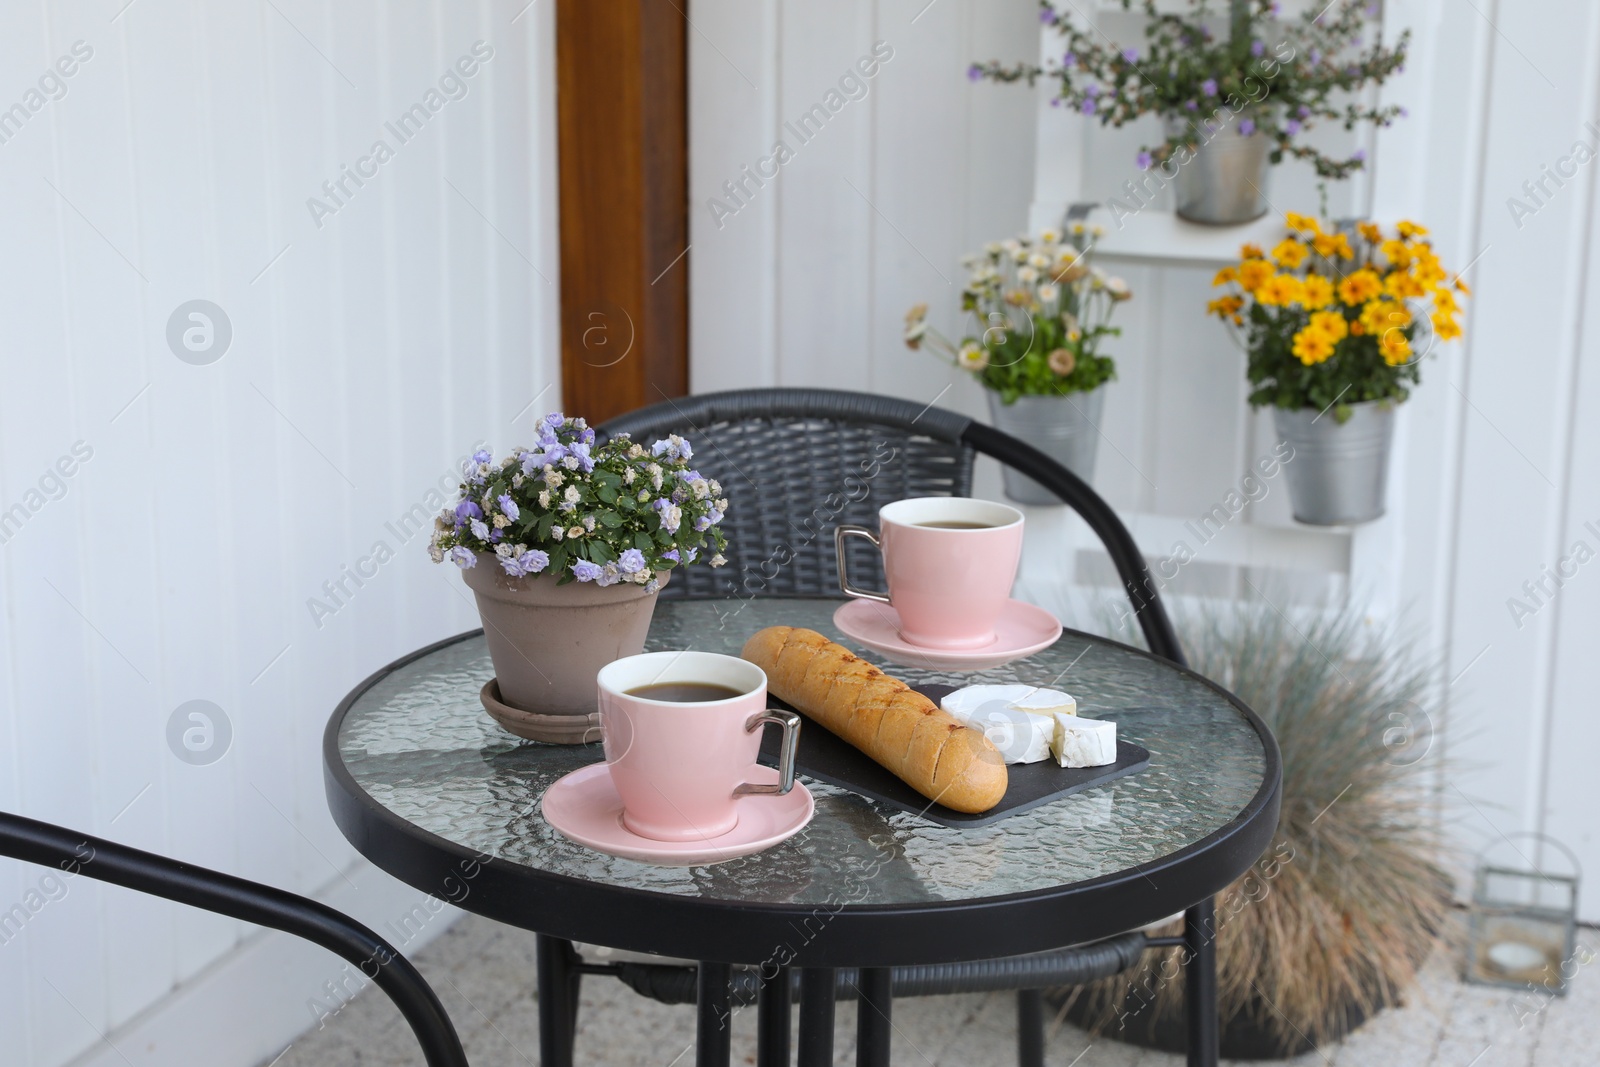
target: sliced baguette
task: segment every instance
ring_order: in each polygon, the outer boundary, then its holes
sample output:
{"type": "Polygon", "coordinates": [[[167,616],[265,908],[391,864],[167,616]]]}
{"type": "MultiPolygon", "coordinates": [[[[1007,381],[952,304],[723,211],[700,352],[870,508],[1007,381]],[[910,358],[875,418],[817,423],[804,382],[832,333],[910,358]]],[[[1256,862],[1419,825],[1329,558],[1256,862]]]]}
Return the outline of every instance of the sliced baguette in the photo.
{"type": "Polygon", "coordinates": [[[760,631],[747,640],[741,656],[765,670],[770,692],[860,750],[929,799],[960,812],[977,813],[989,810],[1003,798],[1009,778],[1000,752],[980,731],[969,728],[903,683],[813,630],[777,625],[760,631]]]}

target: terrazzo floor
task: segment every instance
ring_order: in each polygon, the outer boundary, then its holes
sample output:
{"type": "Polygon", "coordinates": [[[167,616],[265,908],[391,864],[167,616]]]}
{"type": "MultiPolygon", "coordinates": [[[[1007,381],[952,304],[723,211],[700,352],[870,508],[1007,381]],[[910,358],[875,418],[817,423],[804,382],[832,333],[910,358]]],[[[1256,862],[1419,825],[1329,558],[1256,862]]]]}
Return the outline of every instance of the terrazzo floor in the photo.
{"type": "MultiPolygon", "coordinates": [[[[1580,928],[1578,957],[1593,961],[1576,975],[1570,994],[1535,1011],[1536,1001],[1510,991],[1463,984],[1458,978],[1458,949],[1447,944],[1434,954],[1406,1005],[1383,1013],[1340,1045],[1323,1048],[1288,1062],[1331,1067],[1582,1067],[1600,1063],[1600,937],[1600,930],[1580,928]]],[[[414,961],[433,986],[458,1027],[473,1067],[537,1067],[538,1057],[533,935],[470,915],[417,954],[414,961]]],[[[911,1067],[968,1067],[1015,1064],[1015,1000],[1009,993],[903,999],[894,1006],[893,1062],[911,1067]]],[[[669,1007],[640,997],[610,978],[590,978],[583,985],[576,1059],[581,1067],[688,1067],[694,1063],[694,1011],[688,1006],[669,1007]]],[[[368,989],[268,1063],[275,1067],[410,1067],[423,1063],[408,1029],[384,996],[368,989]]],[[[1182,1057],[1137,1049],[1063,1024],[1051,1028],[1046,1060],[1053,1067],[1181,1067],[1182,1057]]],[[[855,1005],[844,1001],[837,1006],[836,1064],[854,1064],[855,1005]]],[[[733,1064],[754,1064],[755,1016],[747,1008],[734,1021],[733,1064]]],[[[1458,923],[1449,940],[1460,940],[1458,923]]]]}

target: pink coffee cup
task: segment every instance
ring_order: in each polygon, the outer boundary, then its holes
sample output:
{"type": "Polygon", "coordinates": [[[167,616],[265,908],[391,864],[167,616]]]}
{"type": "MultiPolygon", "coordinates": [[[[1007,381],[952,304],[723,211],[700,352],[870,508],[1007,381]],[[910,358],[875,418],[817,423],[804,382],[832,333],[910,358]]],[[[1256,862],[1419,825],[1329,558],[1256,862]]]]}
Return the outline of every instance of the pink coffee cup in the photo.
{"type": "Polygon", "coordinates": [[[901,635],[906,642],[934,649],[957,650],[981,648],[997,640],[994,627],[1010,597],[1022,549],[1024,517],[1015,507],[967,497],[924,497],[899,500],[879,509],[879,534],[858,525],[840,525],[835,533],[840,585],[848,596],[890,603],[899,617],[901,635]],[[881,550],[888,590],[886,594],[852,587],[846,574],[845,543],[851,535],[869,540],[881,550]]]}
{"type": "Polygon", "coordinates": [[[761,668],[737,657],[698,651],[644,653],[612,661],[597,673],[600,729],[611,778],[624,807],[622,822],[631,832],[660,841],[705,841],[732,831],[738,823],[737,799],[752,794],[783,794],[792,788],[800,719],[794,712],[767,709],[767,679],[761,668]],[[750,783],[758,758],[762,728],[770,722],[784,728],[776,785],[750,783]],[[633,691],[677,684],[724,686],[735,694],[722,699],[690,701],[655,699],[633,691]]]}

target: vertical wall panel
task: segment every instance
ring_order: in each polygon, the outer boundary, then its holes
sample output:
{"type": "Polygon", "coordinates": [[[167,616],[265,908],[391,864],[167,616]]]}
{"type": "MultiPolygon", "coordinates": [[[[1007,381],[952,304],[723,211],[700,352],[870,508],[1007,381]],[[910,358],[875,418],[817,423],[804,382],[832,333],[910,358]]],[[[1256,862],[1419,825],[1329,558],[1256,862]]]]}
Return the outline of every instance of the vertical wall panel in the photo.
{"type": "MultiPolygon", "coordinates": [[[[320,765],[321,730],[338,698],[371,670],[409,649],[474,624],[459,577],[426,561],[426,532],[395,525],[431,492],[454,488],[453,464],[480,438],[503,450],[531,429],[530,407],[557,409],[550,5],[328,3],[323,0],[178,0],[157,5],[17,4],[0,17],[0,91],[6,107],[79,39],[95,50],[52,99],[0,145],[0,189],[13,209],[0,216],[0,304],[8,323],[0,406],[0,514],[22,502],[23,520],[0,535],[0,806],[305,893],[342,881],[353,854],[327,816],[320,765]],[[215,701],[233,729],[227,754],[207,766],[181,762],[168,747],[168,716],[190,699],[215,701]],[[216,302],[233,327],[227,353],[205,366],[182,361],[168,348],[167,320],[183,301],[216,302]],[[384,125],[421,100],[479,39],[496,51],[403,145],[384,125]],[[362,184],[327,192],[382,137],[395,154],[362,184]],[[39,483],[78,440],[94,451],[60,482],[39,483]],[[391,555],[357,583],[380,541],[391,555]],[[306,204],[314,196],[330,208],[318,222],[306,204]]],[[[8,1064],[60,1065],[215,961],[249,928],[78,878],[0,946],[0,1018],[8,1064]]],[[[0,863],[0,913],[26,898],[47,871],[0,863]]]]}

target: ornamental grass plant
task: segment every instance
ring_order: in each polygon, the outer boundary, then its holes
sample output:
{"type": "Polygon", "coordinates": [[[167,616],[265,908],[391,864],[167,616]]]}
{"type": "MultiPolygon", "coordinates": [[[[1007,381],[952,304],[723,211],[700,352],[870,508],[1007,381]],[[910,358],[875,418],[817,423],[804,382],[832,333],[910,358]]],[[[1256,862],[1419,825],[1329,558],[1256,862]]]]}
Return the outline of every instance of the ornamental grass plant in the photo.
{"type": "MultiPolygon", "coordinates": [[[[1404,644],[1374,630],[1358,612],[1347,609],[1293,623],[1270,604],[1260,600],[1178,613],[1178,628],[1193,669],[1235,693],[1270,725],[1281,747],[1283,776],[1282,810],[1275,838],[1256,866],[1217,897],[1217,953],[1225,1055],[1229,1028],[1242,1024],[1267,1034],[1285,1051],[1335,1038],[1350,1025],[1399,1000],[1433,946],[1448,903],[1448,879],[1439,865],[1440,843],[1428,796],[1432,772],[1428,671],[1404,644]]],[[[1079,990],[1089,1001],[1078,1017],[1113,1037],[1126,1027],[1153,1027],[1158,1017],[1182,1019],[1183,985],[1179,949],[1146,953],[1139,968],[1079,990]]]]}

